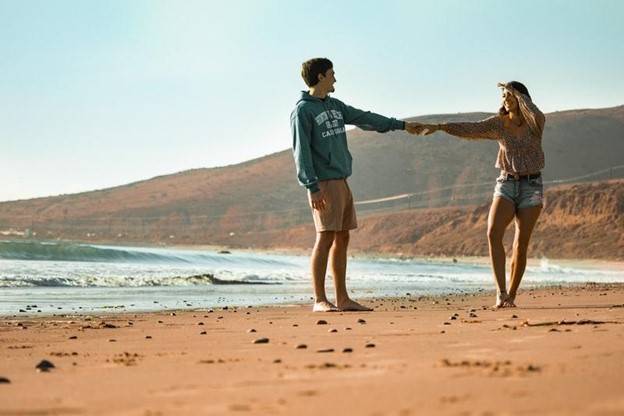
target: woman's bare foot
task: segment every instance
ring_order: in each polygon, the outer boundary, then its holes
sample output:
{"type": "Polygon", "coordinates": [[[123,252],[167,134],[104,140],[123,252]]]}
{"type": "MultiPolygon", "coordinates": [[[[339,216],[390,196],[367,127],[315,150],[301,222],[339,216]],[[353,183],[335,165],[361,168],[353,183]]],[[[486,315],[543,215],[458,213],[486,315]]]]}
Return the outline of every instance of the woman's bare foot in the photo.
{"type": "Polygon", "coordinates": [[[321,301],[319,302],[315,302],[314,306],[313,307],[313,312],[338,312],[339,310],[337,307],[328,301],[321,301]]]}
{"type": "Polygon", "coordinates": [[[337,305],[340,311],[373,311],[373,309],[360,304],[350,299],[346,300],[348,301],[342,302],[338,302],[337,305]]]}
{"type": "Polygon", "coordinates": [[[492,308],[497,309],[506,307],[506,303],[508,299],[508,294],[505,292],[497,292],[496,301],[495,305],[492,308]]]}

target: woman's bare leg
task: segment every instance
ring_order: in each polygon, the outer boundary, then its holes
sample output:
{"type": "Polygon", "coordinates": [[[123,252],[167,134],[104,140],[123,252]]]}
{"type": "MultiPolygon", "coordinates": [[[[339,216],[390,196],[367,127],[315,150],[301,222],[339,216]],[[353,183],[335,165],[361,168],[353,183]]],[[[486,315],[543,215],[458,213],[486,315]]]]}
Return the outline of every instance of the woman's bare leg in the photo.
{"type": "Polygon", "coordinates": [[[534,207],[520,209],[516,215],[515,228],[515,235],[513,249],[513,255],[511,265],[511,271],[510,288],[507,302],[509,306],[515,306],[515,298],[526,267],[528,247],[532,232],[542,210],[542,206],[536,206],[534,207]]]}
{"type": "Polygon", "coordinates": [[[497,296],[496,307],[501,307],[506,299],[507,295],[506,289],[505,268],[506,255],[503,243],[503,239],[506,228],[514,217],[515,213],[515,209],[514,204],[510,201],[500,197],[494,197],[489,213],[488,220],[488,228],[487,232],[491,262],[497,288],[497,296]]]}

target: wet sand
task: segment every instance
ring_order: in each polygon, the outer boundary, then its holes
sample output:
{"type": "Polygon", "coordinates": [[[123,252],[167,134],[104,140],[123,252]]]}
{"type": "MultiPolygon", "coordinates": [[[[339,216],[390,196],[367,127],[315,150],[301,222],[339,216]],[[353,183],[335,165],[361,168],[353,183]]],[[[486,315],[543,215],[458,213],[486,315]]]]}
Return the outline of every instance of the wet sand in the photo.
{"type": "Polygon", "coordinates": [[[409,415],[432,414],[465,415],[543,414],[622,415],[624,411],[622,376],[624,372],[624,284],[574,286],[522,291],[518,298],[519,308],[492,310],[493,293],[426,298],[409,295],[396,299],[377,299],[366,303],[376,309],[367,313],[311,313],[309,306],[235,308],[154,313],[0,318],[0,415],[183,415],[226,414],[255,415],[409,415]],[[55,367],[41,372],[35,368],[44,359],[55,367]]]}

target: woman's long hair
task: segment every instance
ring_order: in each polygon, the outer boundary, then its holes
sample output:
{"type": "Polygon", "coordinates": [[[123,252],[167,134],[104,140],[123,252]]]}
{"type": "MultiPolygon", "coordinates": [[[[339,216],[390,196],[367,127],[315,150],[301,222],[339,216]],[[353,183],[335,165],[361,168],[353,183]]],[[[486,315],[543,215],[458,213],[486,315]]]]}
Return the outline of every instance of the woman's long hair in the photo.
{"type": "MultiPolygon", "coordinates": [[[[517,91],[531,98],[527,88],[525,85],[520,82],[516,81],[512,81],[508,83],[517,91]]],[[[508,112],[505,108],[503,104],[499,110],[499,114],[503,116],[508,114],[508,112]]]]}

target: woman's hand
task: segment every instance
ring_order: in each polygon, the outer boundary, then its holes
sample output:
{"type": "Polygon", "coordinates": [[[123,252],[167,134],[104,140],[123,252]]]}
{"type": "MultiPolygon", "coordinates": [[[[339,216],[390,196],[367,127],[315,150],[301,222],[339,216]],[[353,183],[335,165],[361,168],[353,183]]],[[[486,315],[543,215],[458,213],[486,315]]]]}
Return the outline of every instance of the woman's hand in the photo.
{"type": "Polygon", "coordinates": [[[512,84],[510,83],[506,83],[501,82],[497,83],[497,85],[498,87],[506,90],[510,92],[514,95],[516,95],[516,91],[512,84]]]}
{"type": "Polygon", "coordinates": [[[426,136],[431,134],[437,131],[440,131],[441,129],[439,124],[424,124],[422,127],[421,134],[426,136]]]}

